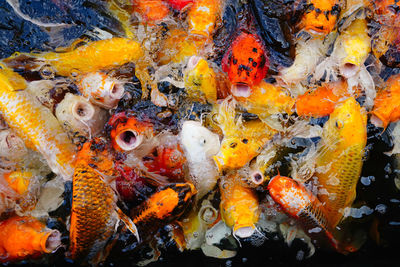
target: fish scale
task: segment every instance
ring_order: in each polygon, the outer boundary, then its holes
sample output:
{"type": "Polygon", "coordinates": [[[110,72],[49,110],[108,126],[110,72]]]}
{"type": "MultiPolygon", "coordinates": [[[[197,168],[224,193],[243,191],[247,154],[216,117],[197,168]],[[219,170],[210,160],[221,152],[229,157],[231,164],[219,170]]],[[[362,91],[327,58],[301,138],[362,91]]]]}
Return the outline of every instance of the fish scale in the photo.
{"type": "MultiPolygon", "coordinates": [[[[101,161],[99,162],[104,165],[99,169],[106,170],[111,170],[112,162],[104,157],[90,157],[89,152],[89,143],[86,143],[82,149],[78,154],[78,160],[73,179],[73,196],[71,216],[70,241],[70,246],[71,258],[77,260],[92,260],[102,249],[113,234],[115,230],[115,225],[119,220],[115,213],[116,201],[116,196],[110,185],[106,184],[103,176],[100,171],[88,166],[90,165],[96,167],[98,166],[90,164],[93,160],[101,161]]],[[[104,173],[109,176],[112,173],[104,173]]]]}
{"type": "Polygon", "coordinates": [[[322,149],[327,150],[319,156],[316,161],[316,174],[320,188],[318,196],[321,202],[325,204],[326,214],[331,227],[334,228],[339,223],[343,216],[343,212],[345,208],[350,206],[354,200],[356,195],[356,187],[361,172],[363,155],[367,137],[366,128],[366,114],[364,111],[353,98],[350,98],[337,107],[326,124],[324,126],[322,138],[318,146],[319,151],[322,149]]]}
{"type": "MultiPolygon", "coordinates": [[[[73,166],[75,150],[74,146],[51,111],[41,105],[37,99],[32,96],[25,90],[14,90],[11,80],[16,77],[5,76],[3,71],[0,75],[0,110],[7,122],[25,142],[28,147],[38,151],[44,156],[54,173],[61,174],[65,180],[71,179],[73,172],[73,166]]],[[[15,76],[20,77],[17,73],[11,73],[15,76]]]]}

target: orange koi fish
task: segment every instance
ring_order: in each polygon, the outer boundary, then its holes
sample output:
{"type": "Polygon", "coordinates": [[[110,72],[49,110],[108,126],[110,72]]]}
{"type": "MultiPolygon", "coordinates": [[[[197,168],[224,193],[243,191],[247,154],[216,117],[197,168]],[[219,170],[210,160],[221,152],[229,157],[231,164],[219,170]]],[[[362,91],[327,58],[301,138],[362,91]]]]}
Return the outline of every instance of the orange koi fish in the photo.
{"type": "Polygon", "coordinates": [[[355,92],[349,92],[347,83],[344,79],[336,82],[326,83],[315,89],[311,89],[301,96],[297,97],[296,102],[296,111],[299,116],[306,116],[321,117],[326,116],[332,113],[340,100],[352,96],[356,97],[360,95],[359,89],[355,89],[355,92]]]}
{"type": "Polygon", "coordinates": [[[301,29],[316,35],[325,35],[329,33],[333,30],[336,25],[341,9],[341,0],[308,0],[307,8],[298,26],[301,29]]]}
{"type": "Polygon", "coordinates": [[[232,227],[234,236],[245,238],[251,236],[254,232],[256,228],[255,225],[258,221],[260,212],[259,207],[259,202],[257,197],[251,188],[242,187],[233,177],[229,177],[220,182],[220,187],[221,197],[220,210],[222,219],[228,227],[232,227]]]}
{"type": "Polygon", "coordinates": [[[269,60],[263,43],[260,38],[256,35],[248,32],[242,31],[240,35],[234,40],[231,46],[224,56],[222,62],[222,69],[227,72],[232,85],[231,92],[234,96],[249,97],[251,94],[253,86],[258,85],[265,77],[269,68],[269,60]]]}
{"type": "Polygon", "coordinates": [[[137,12],[147,21],[151,23],[158,22],[165,18],[169,13],[169,9],[167,5],[161,0],[133,0],[134,7],[137,12]]]}
{"type": "Polygon", "coordinates": [[[0,222],[0,263],[4,263],[10,261],[24,260],[28,258],[36,258],[45,253],[53,253],[61,244],[61,236],[60,231],[48,229],[45,224],[33,217],[25,216],[27,217],[20,217],[16,216],[0,222]]]}
{"type": "Polygon", "coordinates": [[[372,123],[377,126],[386,128],[389,123],[397,121],[400,119],[400,73],[389,78],[386,83],[386,88],[378,92],[375,100],[373,109],[371,112],[372,115],[371,120],[372,123]]]}
{"type": "Polygon", "coordinates": [[[90,142],[86,142],[78,153],[76,166],[73,179],[73,192],[71,216],[70,237],[70,248],[71,258],[78,261],[89,261],[90,263],[97,264],[107,256],[104,253],[103,249],[116,230],[115,226],[121,219],[132,233],[139,239],[138,233],[135,226],[126,215],[123,214],[116,205],[117,197],[111,185],[107,182],[115,173],[113,166],[113,162],[107,150],[106,143],[100,139],[95,139],[90,142]]]}
{"type": "Polygon", "coordinates": [[[301,184],[290,178],[281,176],[278,175],[271,179],[267,188],[271,197],[284,211],[288,215],[296,220],[304,230],[305,233],[311,238],[316,241],[319,246],[333,247],[339,252],[346,254],[355,250],[352,246],[345,247],[336,240],[332,233],[332,228],[330,228],[325,212],[323,204],[310,192],[301,184]]]}
{"type": "Polygon", "coordinates": [[[19,82],[24,79],[16,73],[4,66],[0,71],[0,110],[8,124],[25,142],[28,147],[38,151],[44,156],[53,172],[60,175],[66,180],[72,179],[75,148],[57,120],[50,110],[41,105],[39,101],[25,90],[26,84],[19,82]],[[19,85],[15,84],[17,80],[19,85]]]}
{"type": "Polygon", "coordinates": [[[214,30],[216,23],[222,9],[223,5],[223,0],[196,0],[193,5],[189,11],[188,15],[189,33],[195,35],[203,37],[209,40],[211,35],[214,30]]]}
{"type": "Polygon", "coordinates": [[[115,115],[111,118],[108,123],[112,128],[110,135],[111,136],[112,144],[114,149],[120,151],[129,151],[134,149],[140,145],[144,140],[146,138],[148,138],[154,135],[151,123],[138,121],[135,117],[126,115],[127,113],[123,112],[115,115]]]}
{"type": "Polygon", "coordinates": [[[335,108],[329,119],[324,125],[321,139],[317,147],[318,154],[315,167],[315,175],[318,179],[319,186],[318,195],[319,200],[325,205],[326,214],[328,221],[332,228],[336,227],[343,217],[345,209],[351,206],[356,196],[356,188],[362,168],[364,151],[367,140],[367,117],[365,109],[356,102],[354,98],[350,97],[335,108]]]}
{"type": "Polygon", "coordinates": [[[161,187],[143,203],[131,211],[132,221],[139,229],[144,230],[149,227],[152,227],[161,223],[168,223],[180,217],[189,206],[194,196],[197,192],[192,183],[177,183],[175,184],[171,184],[161,187]]]}

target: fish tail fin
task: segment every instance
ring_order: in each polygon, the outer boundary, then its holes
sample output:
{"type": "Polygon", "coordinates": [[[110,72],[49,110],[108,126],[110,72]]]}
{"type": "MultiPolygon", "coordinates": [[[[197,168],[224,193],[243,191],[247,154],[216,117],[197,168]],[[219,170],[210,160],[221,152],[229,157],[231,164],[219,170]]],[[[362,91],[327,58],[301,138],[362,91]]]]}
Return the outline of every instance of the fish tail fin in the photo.
{"type": "Polygon", "coordinates": [[[116,211],[119,218],[125,225],[128,230],[134,235],[139,243],[140,243],[141,240],[136,226],[131,219],[118,208],[116,208],[116,211]]]}

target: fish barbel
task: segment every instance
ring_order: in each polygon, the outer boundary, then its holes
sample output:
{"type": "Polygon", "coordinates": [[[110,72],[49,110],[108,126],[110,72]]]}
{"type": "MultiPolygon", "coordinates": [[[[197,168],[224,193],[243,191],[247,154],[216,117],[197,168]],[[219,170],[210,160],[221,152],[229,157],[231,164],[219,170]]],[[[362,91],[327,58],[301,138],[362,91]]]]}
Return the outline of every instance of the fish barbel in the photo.
{"type": "Polygon", "coordinates": [[[366,145],[367,135],[366,125],[367,121],[366,111],[351,97],[335,108],[329,119],[324,126],[321,140],[317,148],[319,155],[316,160],[316,171],[315,175],[318,179],[319,187],[318,197],[325,206],[326,213],[328,221],[333,229],[340,222],[343,216],[344,209],[350,206],[354,200],[356,195],[356,186],[359,179],[363,162],[364,149],[366,145]]]}
{"type": "Polygon", "coordinates": [[[75,148],[62,128],[60,124],[50,110],[42,106],[37,99],[27,92],[21,82],[22,77],[3,66],[0,72],[0,110],[9,125],[24,141],[27,146],[41,153],[47,161],[52,171],[60,175],[66,180],[70,180],[73,175],[75,148]],[[15,85],[17,80],[20,86],[15,85]]]}
{"type": "Polygon", "coordinates": [[[86,142],[78,153],[76,166],[73,179],[73,192],[71,216],[70,239],[70,248],[71,258],[78,261],[82,260],[97,264],[107,256],[103,254],[103,249],[114,233],[119,219],[123,220],[139,241],[139,239],[136,228],[118,208],[116,205],[117,197],[110,184],[107,183],[107,177],[114,176],[113,162],[108,153],[105,143],[97,138],[90,142],[86,142]]]}

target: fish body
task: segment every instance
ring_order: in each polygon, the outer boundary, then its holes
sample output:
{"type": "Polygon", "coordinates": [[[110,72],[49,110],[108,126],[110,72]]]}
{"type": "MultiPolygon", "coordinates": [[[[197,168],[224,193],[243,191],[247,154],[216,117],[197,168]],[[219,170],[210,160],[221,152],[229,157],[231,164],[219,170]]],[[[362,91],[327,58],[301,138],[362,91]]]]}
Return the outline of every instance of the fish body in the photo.
{"type": "Polygon", "coordinates": [[[45,253],[53,253],[61,244],[61,234],[56,230],[48,229],[45,224],[33,217],[28,216],[22,217],[15,216],[0,222],[0,263],[3,263],[11,261],[24,260],[30,258],[36,258],[45,253]]]}
{"type": "Polygon", "coordinates": [[[223,6],[223,0],[196,0],[193,5],[190,9],[188,13],[188,17],[189,33],[192,35],[197,35],[208,40],[210,39],[211,35],[214,30],[220,12],[223,6]]]}
{"type": "Polygon", "coordinates": [[[169,13],[169,9],[167,5],[164,1],[160,0],[133,0],[134,8],[147,22],[153,23],[158,22],[165,18],[169,13]]]}
{"type": "Polygon", "coordinates": [[[304,230],[307,235],[317,242],[321,246],[333,247],[341,252],[345,253],[347,252],[340,250],[339,243],[334,237],[326,216],[323,204],[310,192],[301,184],[290,178],[281,176],[278,175],[271,179],[267,187],[270,195],[275,202],[283,209],[285,213],[296,220],[304,230]]]}
{"type": "Polygon", "coordinates": [[[335,82],[326,83],[314,89],[309,90],[304,94],[296,98],[296,111],[299,116],[306,116],[321,117],[326,116],[330,114],[334,111],[335,107],[340,101],[352,96],[356,97],[360,95],[360,91],[355,88],[354,92],[348,90],[348,83],[344,80],[340,80],[335,82]]]}
{"type": "Polygon", "coordinates": [[[217,87],[216,74],[205,59],[195,56],[193,56],[189,59],[187,67],[185,71],[185,89],[187,90],[189,97],[196,99],[204,99],[210,103],[215,103],[217,99],[217,87]]]}
{"type": "MultiPolygon", "coordinates": [[[[5,76],[3,72],[0,72],[0,109],[9,126],[22,138],[27,146],[41,153],[47,161],[53,172],[61,175],[66,180],[70,180],[73,174],[75,149],[74,146],[51,111],[41,105],[37,99],[32,96],[25,90],[16,90],[20,88],[13,87],[10,80],[15,79],[9,76],[5,76]]],[[[13,72],[12,76],[20,76],[13,72]]]]}
{"type": "Polygon", "coordinates": [[[114,233],[118,222],[120,213],[117,213],[116,203],[117,199],[115,192],[107,181],[114,175],[113,162],[109,155],[104,142],[99,139],[96,139],[90,142],[86,142],[78,153],[76,166],[73,179],[73,192],[71,216],[70,237],[70,248],[71,258],[78,261],[87,261],[96,264],[104,258],[103,251],[105,246],[114,233]]]}
{"type": "Polygon", "coordinates": [[[367,120],[366,111],[356,102],[354,98],[349,98],[341,104],[337,106],[324,126],[322,136],[317,148],[320,153],[316,160],[315,175],[318,179],[319,188],[318,193],[318,199],[325,205],[326,215],[329,223],[333,229],[342,220],[344,209],[350,206],[354,200],[356,195],[356,186],[359,179],[363,162],[363,158],[367,137],[367,129],[366,131],[367,120]]]}
{"type": "Polygon", "coordinates": [[[301,20],[298,26],[301,29],[311,33],[315,35],[325,35],[329,33],[333,30],[336,25],[338,17],[341,11],[340,0],[309,0],[306,11],[305,11],[301,20]]]}
{"type": "Polygon", "coordinates": [[[18,56],[8,58],[4,60],[6,64],[15,68],[39,68],[48,63],[58,75],[65,76],[74,76],[98,71],[108,69],[119,66],[129,62],[137,62],[144,54],[144,53],[139,42],[126,38],[113,37],[114,38],[90,42],[90,43],[74,48],[72,47],[63,52],[51,52],[40,54],[19,54],[23,59],[27,57],[34,60],[27,65],[24,60],[22,64],[18,64],[18,56]]]}
{"type": "Polygon", "coordinates": [[[236,96],[240,96],[247,97],[251,95],[253,86],[258,85],[263,80],[267,73],[269,68],[269,61],[264,44],[258,36],[254,34],[242,31],[232,43],[230,48],[225,54],[222,61],[222,69],[227,72],[232,85],[231,93],[236,96]]]}
{"type": "Polygon", "coordinates": [[[222,219],[228,227],[232,227],[233,233],[236,236],[243,238],[251,236],[255,230],[255,225],[258,221],[260,212],[259,207],[259,202],[257,197],[251,188],[242,187],[233,177],[229,177],[221,181],[219,188],[220,188],[221,196],[220,210],[222,219]]]}
{"type": "Polygon", "coordinates": [[[197,192],[192,183],[177,183],[175,184],[171,184],[161,187],[144,202],[131,211],[132,221],[140,229],[144,231],[149,228],[162,224],[168,223],[180,217],[189,206],[193,197],[197,192]]]}
{"type": "Polygon", "coordinates": [[[377,126],[386,128],[389,124],[389,123],[397,121],[400,119],[400,75],[394,75],[387,80],[385,88],[378,92],[375,100],[373,109],[371,112],[372,116],[370,121],[377,126]]]}
{"type": "Polygon", "coordinates": [[[262,118],[264,118],[270,115],[282,113],[291,114],[295,101],[286,91],[285,89],[279,86],[268,83],[262,80],[259,85],[253,87],[252,94],[248,97],[235,97],[238,101],[241,106],[245,107],[248,112],[255,114],[262,118]]]}

